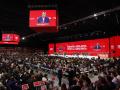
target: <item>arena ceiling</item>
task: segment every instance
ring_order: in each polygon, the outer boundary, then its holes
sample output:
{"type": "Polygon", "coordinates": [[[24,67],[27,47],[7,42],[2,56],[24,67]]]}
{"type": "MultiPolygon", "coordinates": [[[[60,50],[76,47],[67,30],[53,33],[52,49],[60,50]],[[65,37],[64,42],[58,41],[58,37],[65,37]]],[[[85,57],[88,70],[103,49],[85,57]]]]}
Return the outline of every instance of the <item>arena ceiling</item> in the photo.
{"type": "MultiPolygon", "coordinates": [[[[47,5],[56,5],[59,13],[59,23],[60,25],[76,20],[101,11],[111,9],[120,5],[119,0],[1,0],[0,3],[0,28],[2,31],[3,32],[15,32],[21,35],[21,36],[25,36],[32,35],[34,32],[29,27],[29,10],[30,10],[29,6],[34,5],[32,6],[47,5]]],[[[30,37],[30,40],[36,41],[35,40],[37,37],[37,40],[45,41],[49,42],[54,41],[67,40],[69,41],[73,39],[73,38],[77,40],[78,38],[82,37],[83,34],[87,36],[90,36],[88,35],[95,32],[104,31],[99,33],[105,33],[110,30],[111,31],[117,30],[116,31],[117,33],[119,28],[116,22],[116,19],[114,15],[111,15],[107,17],[107,18],[102,16],[96,20],[96,19],[89,20],[82,23],[81,22],[76,25],[67,26],[67,27],[60,29],[61,30],[57,33],[50,33],[52,34],[46,33],[39,33],[41,34],[34,36],[36,37],[30,37]],[[108,26],[111,26],[109,29],[108,26]]],[[[120,14],[118,12],[118,19],[119,21],[119,16],[120,14]]]]}

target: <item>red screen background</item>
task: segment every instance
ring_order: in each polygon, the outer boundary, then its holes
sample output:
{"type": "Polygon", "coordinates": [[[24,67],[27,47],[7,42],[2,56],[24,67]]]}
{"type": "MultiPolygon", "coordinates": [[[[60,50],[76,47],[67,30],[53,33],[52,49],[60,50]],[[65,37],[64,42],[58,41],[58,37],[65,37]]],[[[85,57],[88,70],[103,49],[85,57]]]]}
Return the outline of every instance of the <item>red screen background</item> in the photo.
{"type": "Polygon", "coordinates": [[[19,35],[15,34],[2,34],[2,41],[11,41],[9,42],[13,41],[18,42],[20,41],[20,39],[19,35]],[[9,36],[9,39],[6,38],[9,36]]]}
{"type": "MultiPolygon", "coordinates": [[[[103,55],[104,56],[106,55],[110,57],[119,57],[120,55],[120,36],[112,36],[114,37],[100,39],[88,40],[83,41],[67,42],[61,43],[57,43],[53,45],[49,45],[49,49],[51,47],[55,48],[55,49],[58,54],[64,54],[66,53],[68,55],[72,55],[76,53],[80,55],[84,53],[86,53],[91,56],[99,56],[103,55]],[[101,48],[102,49],[94,49],[94,47],[95,47],[98,42],[99,44],[101,48]]],[[[49,54],[54,54],[54,51],[49,51],[49,54]]]]}
{"type": "Polygon", "coordinates": [[[111,57],[115,57],[120,56],[120,36],[114,36],[110,38],[110,47],[111,57]]]}
{"type": "Polygon", "coordinates": [[[2,41],[0,41],[0,44],[18,44],[20,41],[20,36],[16,34],[2,34],[2,41]]]}
{"type": "Polygon", "coordinates": [[[102,53],[100,54],[104,53],[108,53],[109,51],[109,46],[108,48],[109,40],[107,39],[97,39],[93,40],[89,40],[83,41],[72,42],[58,43],[56,45],[56,52],[61,53],[59,54],[64,54],[64,53],[72,55],[71,54],[79,53],[80,54],[84,53],[88,53],[88,55],[96,55],[102,53]],[[95,47],[98,42],[99,44],[101,48],[102,49],[94,49],[94,47],[95,47]]]}
{"type": "Polygon", "coordinates": [[[50,54],[54,54],[54,45],[55,44],[51,43],[49,45],[49,52],[48,53],[50,54]]]}
{"type": "Polygon", "coordinates": [[[57,25],[57,17],[56,10],[31,10],[30,12],[29,19],[29,26],[32,27],[56,27],[57,25]],[[40,17],[43,11],[47,12],[46,13],[46,16],[49,17],[50,20],[49,25],[42,25],[44,26],[40,25],[36,25],[38,24],[37,21],[38,17],[40,17]]]}

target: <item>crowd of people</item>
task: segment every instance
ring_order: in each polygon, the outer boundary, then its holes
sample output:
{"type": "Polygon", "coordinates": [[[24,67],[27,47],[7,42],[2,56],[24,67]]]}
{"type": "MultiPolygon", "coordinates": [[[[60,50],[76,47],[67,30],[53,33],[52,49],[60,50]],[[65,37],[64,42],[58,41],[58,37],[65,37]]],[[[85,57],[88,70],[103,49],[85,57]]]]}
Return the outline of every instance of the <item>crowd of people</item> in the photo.
{"type": "Polygon", "coordinates": [[[22,48],[17,49],[11,48],[13,49],[4,49],[0,51],[0,90],[24,90],[22,87],[22,85],[27,84],[28,86],[28,90],[60,90],[58,89],[63,90],[119,90],[120,86],[120,60],[118,57],[117,59],[115,58],[106,60],[98,58],[98,59],[78,58],[68,58],[48,56],[43,54],[41,50],[33,50],[35,51],[27,50],[28,49],[23,50],[22,48]],[[42,86],[36,87],[33,83],[37,81],[42,81],[46,87],[46,89],[40,89],[41,87],[42,86]],[[97,78],[94,82],[92,80],[91,82],[91,77],[95,77],[93,76],[98,76],[98,80],[97,78]],[[55,85],[56,81],[58,81],[58,85],[56,87],[55,85]],[[67,82],[68,80],[68,83],[64,82],[63,79],[64,78],[67,82]]]}

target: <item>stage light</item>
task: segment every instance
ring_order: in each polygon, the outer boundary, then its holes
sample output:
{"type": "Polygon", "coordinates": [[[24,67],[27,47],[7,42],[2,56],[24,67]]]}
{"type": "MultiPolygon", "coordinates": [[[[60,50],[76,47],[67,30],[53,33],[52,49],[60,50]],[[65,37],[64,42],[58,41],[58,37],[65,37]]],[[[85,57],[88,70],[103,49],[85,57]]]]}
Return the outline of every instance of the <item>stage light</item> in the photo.
{"type": "Polygon", "coordinates": [[[25,40],[25,37],[22,37],[22,40],[25,40]]]}
{"type": "Polygon", "coordinates": [[[98,19],[97,15],[98,16],[97,14],[92,15],[94,16],[96,20],[98,19]]]}
{"type": "Polygon", "coordinates": [[[16,39],[18,39],[17,35],[15,38],[16,39]]]}
{"type": "Polygon", "coordinates": [[[92,15],[95,17],[98,15],[96,14],[92,15]]]}
{"type": "Polygon", "coordinates": [[[65,30],[67,30],[67,27],[64,27],[65,30]]]}
{"type": "Polygon", "coordinates": [[[106,14],[103,15],[106,16],[106,14]]]}

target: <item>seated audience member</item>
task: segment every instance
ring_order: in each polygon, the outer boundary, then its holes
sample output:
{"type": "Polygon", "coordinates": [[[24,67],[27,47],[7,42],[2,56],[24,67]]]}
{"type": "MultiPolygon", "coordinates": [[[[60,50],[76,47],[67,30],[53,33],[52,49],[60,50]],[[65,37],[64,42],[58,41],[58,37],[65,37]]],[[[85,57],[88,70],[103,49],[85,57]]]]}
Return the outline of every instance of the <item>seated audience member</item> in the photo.
{"type": "Polygon", "coordinates": [[[116,85],[112,82],[112,77],[109,75],[107,75],[106,78],[107,83],[109,88],[109,90],[115,90],[116,89],[116,85]]]}
{"type": "Polygon", "coordinates": [[[68,90],[65,83],[64,82],[61,86],[61,90],[68,90]]]}
{"type": "Polygon", "coordinates": [[[73,86],[69,88],[71,89],[69,90],[81,90],[80,86],[73,86]]]}
{"type": "Polygon", "coordinates": [[[109,87],[107,82],[104,77],[100,76],[98,76],[98,81],[96,81],[95,86],[95,90],[109,90],[109,87]]]}

